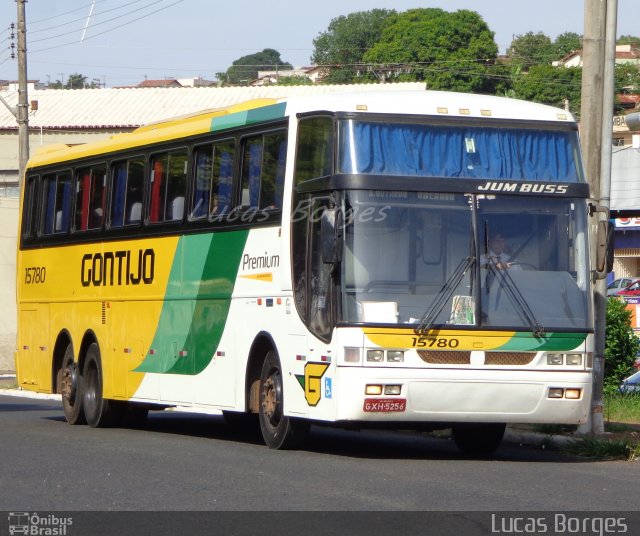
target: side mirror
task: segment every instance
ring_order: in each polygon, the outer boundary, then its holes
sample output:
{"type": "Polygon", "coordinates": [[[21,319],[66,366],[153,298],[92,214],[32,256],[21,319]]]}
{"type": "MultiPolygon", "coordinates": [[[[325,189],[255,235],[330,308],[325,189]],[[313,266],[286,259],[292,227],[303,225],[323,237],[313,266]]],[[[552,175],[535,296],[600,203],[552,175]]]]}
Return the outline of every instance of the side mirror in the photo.
{"type": "Polygon", "coordinates": [[[609,273],[613,270],[614,252],[614,228],[610,220],[598,221],[596,243],[596,271],[598,279],[604,279],[607,273],[609,273]]]}

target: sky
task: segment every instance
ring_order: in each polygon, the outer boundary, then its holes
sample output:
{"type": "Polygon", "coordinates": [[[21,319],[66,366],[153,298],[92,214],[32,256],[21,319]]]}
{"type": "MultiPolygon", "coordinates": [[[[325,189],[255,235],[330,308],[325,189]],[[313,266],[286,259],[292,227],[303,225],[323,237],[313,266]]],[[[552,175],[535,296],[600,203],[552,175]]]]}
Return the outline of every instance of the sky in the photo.
{"type": "MultiPolygon", "coordinates": [[[[394,9],[399,12],[414,8],[438,7],[450,11],[469,9],[479,13],[494,33],[500,52],[504,53],[514,37],[529,32],[542,32],[552,39],[564,32],[584,33],[584,0],[325,0],[310,2],[301,0],[100,0],[28,0],[26,7],[28,79],[44,82],[67,81],[69,74],[79,73],[108,87],[134,85],[146,79],[186,78],[197,77],[213,80],[217,72],[224,72],[237,58],[269,48],[279,51],[283,60],[297,67],[310,65],[314,38],[328,29],[331,20],[342,15],[379,8],[394,9]]],[[[17,80],[17,59],[11,59],[10,25],[17,22],[17,0],[0,0],[0,80],[17,80]]],[[[637,35],[637,0],[618,0],[618,35],[637,35]]]]}

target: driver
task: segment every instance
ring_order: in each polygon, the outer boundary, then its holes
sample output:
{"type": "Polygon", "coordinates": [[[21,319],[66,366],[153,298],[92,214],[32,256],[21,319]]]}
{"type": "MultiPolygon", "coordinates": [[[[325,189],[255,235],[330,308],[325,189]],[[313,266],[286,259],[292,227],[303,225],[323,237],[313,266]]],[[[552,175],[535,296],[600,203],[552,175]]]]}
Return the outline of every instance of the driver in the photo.
{"type": "Polygon", "coordinates": [[[506,241],[505,237],[500,233],[495,233],[489,240],[489,250],[487,255],[483,254],[481,257],[481,264],[483,267],[488,264],[490,264],[498,269],[505,269],[518,270],[523,268],[519,265],[511,262],[511,256],[505,251],[506,241]]]}

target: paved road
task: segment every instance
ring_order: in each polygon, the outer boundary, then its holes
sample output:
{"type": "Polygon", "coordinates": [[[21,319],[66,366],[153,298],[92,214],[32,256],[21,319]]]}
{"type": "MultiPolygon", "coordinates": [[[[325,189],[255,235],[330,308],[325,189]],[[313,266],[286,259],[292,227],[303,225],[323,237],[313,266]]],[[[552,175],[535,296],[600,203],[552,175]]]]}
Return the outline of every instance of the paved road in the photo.
{"type": "Polygon", "coordinates": [[[268,450],[255,435],[233,432],[221,417],[152,412],[145,430],[115,429],[91,429],[85,426],[70,426],[64,421],[60,402],[0,396],[0,489],[0,510],[276,510],[493,510],[627,510],[636,509],[640,462],[595,462],[564,457],[560,454],[506,443],[490,461],[464,458],[450,441],[417,434],[378,432],[353,432],[313,427],[310,446],[306,450],[285,452],[268,450]]]}

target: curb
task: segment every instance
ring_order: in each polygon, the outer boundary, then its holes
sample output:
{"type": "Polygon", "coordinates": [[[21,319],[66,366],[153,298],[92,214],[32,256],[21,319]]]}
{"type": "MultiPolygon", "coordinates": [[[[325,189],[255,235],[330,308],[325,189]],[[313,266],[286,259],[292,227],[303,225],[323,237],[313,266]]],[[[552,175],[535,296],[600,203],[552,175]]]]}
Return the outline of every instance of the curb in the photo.
{"type": "Polygon", "coordinates": [[[0,395],[17,397],[26,398],[38,399],[53,400],[61,401],[61,395],[57,394],[47,394],[24,390],[15,388],[11,389],[5,388],[0,388],[0,395]]]}

